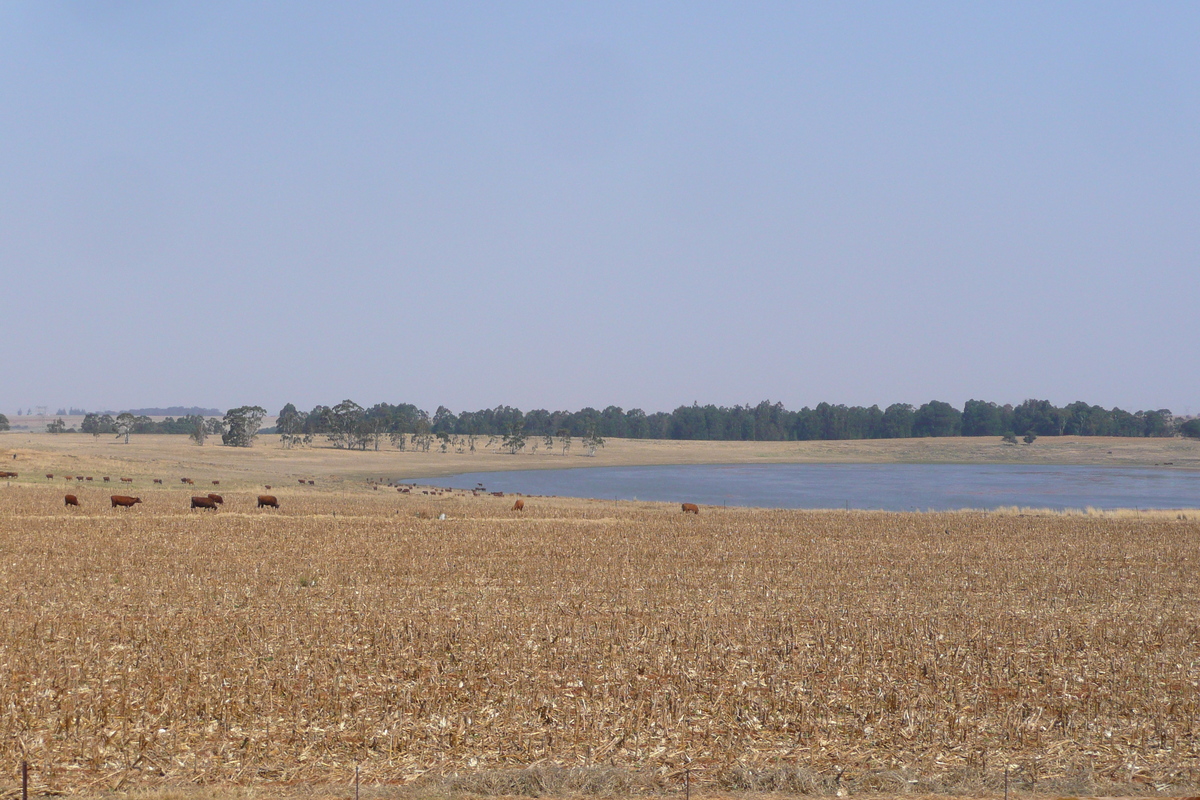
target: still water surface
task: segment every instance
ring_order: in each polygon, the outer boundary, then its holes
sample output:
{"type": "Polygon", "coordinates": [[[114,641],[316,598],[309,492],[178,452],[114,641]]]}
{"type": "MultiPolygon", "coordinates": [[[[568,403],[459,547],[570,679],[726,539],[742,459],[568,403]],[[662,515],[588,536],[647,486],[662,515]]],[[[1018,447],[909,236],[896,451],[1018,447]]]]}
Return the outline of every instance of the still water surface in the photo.
{"type": "Polygon", "coordinates": [[[411,479],[423,483],[469,489],[481,484],[489,491],[609,499],[687,502],[715,505],[791,508],[843,508],[893,510],[943,510],[1013,506],[1058,509],[1106,508],[1200,508],[1200,472],[1147,468],[1118,468],[1083,466],[850,464],[778,464],[774,465],[689,465],[466,473],[445,478],[411,479]]]}

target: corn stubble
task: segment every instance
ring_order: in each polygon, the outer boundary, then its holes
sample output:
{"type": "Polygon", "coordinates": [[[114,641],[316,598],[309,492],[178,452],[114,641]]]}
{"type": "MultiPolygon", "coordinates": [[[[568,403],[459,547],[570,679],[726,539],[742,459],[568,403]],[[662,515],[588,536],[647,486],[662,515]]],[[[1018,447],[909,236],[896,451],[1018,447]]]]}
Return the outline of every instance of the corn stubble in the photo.
{"type": "Polygon", "coordinates": [[[350,780],[357,762],[368,784],[438,781],[446,790],[482,793],[622,793],[675,790],[685,768],[695,785],[747,790],[821,793],[971,791],[1002,787],[1006,765],[1013,788],[1037,791],[1189,790],[1200,783],[1200,581],[1196,580],[1200,525],[1193,519],[709,510],[696,517],[667,506],[538,500],[516,519],[502,498],[445,498],[436,505],[402,496],[311,494],[282,497],[283,513],[251,513],[252,497],[229,496],[218,515],[189,513],[172,497],[151,495],[133,512],[110,511],[90,495],[76,514],[52,490],[26,487],[0,493],[0,763],[32,762],[38,791],[81,791],[175,784],[325,784],[350,780]]]}

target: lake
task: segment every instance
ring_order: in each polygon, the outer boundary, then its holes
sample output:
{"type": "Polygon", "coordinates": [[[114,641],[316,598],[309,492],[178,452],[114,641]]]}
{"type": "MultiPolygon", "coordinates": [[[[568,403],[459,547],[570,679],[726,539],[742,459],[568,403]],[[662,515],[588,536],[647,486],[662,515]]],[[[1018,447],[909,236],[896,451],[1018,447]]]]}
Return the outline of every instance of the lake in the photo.
{"type": "Polygon", "coordinates": [[[707,465],[589,468],[468,473],[447,477],[405,480],[471,490],[481,483],[488,491],[608,499],[683,502],[717,505],[783,508],[840,508],[903,511],[921,510],[988,509],[1010,506],[1057,509],[1200,508],[1200,472],[1161,469],[1071,466],[858,464],[776,464],[768,465],[707,465]]]}

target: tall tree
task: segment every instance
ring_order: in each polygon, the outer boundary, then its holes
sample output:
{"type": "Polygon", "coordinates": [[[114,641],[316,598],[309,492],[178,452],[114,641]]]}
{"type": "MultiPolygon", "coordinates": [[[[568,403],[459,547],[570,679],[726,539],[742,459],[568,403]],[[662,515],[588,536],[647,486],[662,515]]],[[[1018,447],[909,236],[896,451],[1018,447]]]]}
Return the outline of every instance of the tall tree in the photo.
{"type": "Polygon", "coordinates": [[[961,432],[963,436],[993,436],[1000,435],[1005,432],[1001,409],[994,403],[971,399],[966,402],[962,413],[961,432]]]}
{"type": "Polygon", "coordinates": [[[921,437],[944,437],[960,435],[962,413],[947,403],[935,400],[923,405],[914,413],[912,436],[921,437]]]}
{"type": "Polygon", "coordinates": [[[124,412],[118,415],[114,423],[115,430],[118,438],[124,437],[124,443],[128,445],[130,436],[134,430],[137,423],[137,419],[132,413],[124,412]]]}
{"type": "Polygon", "coordinates": [[[598,426],[592,428],[582,440],[585,450],[586,455],[590,457],[594,457],[596,450],[605,446],[605,440],[599,435],[598,426]]]}
{"type": "Polygon", "coordinates": [[[203,417],[189,417],[192,421],[192,428],[188,435],[191,440],[198,446],[203,446],[209,434],[204,421],[203,417]]]}
{"type": "Polygon", "coordinates": [[[356,403],[347,399],[330,409],[329,429],[326,435],[336,448],[351,449],[357,444],[360,424],[364,415],[364,409],[356,403]]]}
{"type": "Polygon", "coordinates": [[[281,446],[287,449],[300,445],[306,440],[304,431],[306,414],[300,413],[292,403],[287,403],[279,413],[276,428],[280,435],[281,446]]]}
{"type": "Polygon", "coordinates": [[[525,447],[526,441],[526,437],[523,420],[515,420],[510,423],[508,431],[505,435],[502,442],[502,446],[508,449],[510,453],[514,455],[525,447]]]}
{"type": "Polygon", "coordinates": [[[1062,435],[1065,425],[1065,417],[1062,411],[1046,400],[1027,399],[1019,405],[1014,408],[1013,430],[1017,433],[1021,434],[1031,431],[1040,436],[1057,436],[1062,435]]]}
{"type": "Polygon", "coordinates": [[[896,403],[889,406],[884,410],[880,427],[882,438],[910,438],[913,434],[913,430],[915,411],[911,404],[896,403]]]}
{"type": "Polygon", "coordinates": [[[449,409],[444,406],[439,406],[436,410],[432,420],[431,428],[433,433],[437,434],[442,433],[450,433],[454,432],[458,419],[449,409]]]}
{"type": "Polygon", "coordinates": [[[223,422],[226,430],[222,437],[222,441],[226,446],[251,447],[256,437],[263,418],[266,414],[266,410],[258,406],[243,406],[228,410],[224,417],[223,422]]]}

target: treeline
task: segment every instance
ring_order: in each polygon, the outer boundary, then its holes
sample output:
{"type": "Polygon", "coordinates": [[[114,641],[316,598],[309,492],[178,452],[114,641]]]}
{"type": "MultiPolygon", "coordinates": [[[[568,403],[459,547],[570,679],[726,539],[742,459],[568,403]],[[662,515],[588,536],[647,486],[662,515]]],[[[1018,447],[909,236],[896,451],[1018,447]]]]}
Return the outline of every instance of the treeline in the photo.
{"type": "MultiPolygon", "coordinates": [[[[170,416],[174,417],[189,416],[222,416],[222,412],[218,409],[212,408],[172,406],[167,408],[157,407],[130,409],[122,412],[106,411],[90,412],[97,416],[107,415],[114,418],[120,414],[127,413],[136,416],[170,416]]],[[[73,407],[68,408],[59,408],[56,412],[56,416],[85,416],[89,414],[86,410],[73,407]]]]}
{"type": "MultiPolygon", "coordinates": [[[[108,413],[87,413],[77,432],[97,435],[106,434],[169,434],[192,435],[200,428],[208,434],[221,435],[224,431],[223,421],[217,417],[207,418],[197,414],[186,415],[178,418],[169,416],[158,422],[145,415],[134,415],[128,411],[114,416],[108,413]]],[[[66,429],[61,419],[50,423],[47,427],[48,432],[76,432],[76,429],[66,429]]]]}
{"type": "Polygon", "coordinates": [[[349,400],[332,407],[320,405],[304,413],[289,403],[280,413],[277,427],[268,431],[283,435],[285,447],[325,435],[337,447],[366,449],[386,437],[403,448],[406,434],[414,442],[425,443],[420,437],[510,436],[516,432],[529,437],[606,437],[645,439],[774,441],[969,436],[1063,436],[1170,437],[1200,427],[1200,420],[1178,421],[1169,409],[1130,412],[1077,402],[1060,408],[1045,400],[1029,399],[1016,406],[970,399],[961,410],[945,402],[931,401],[918,407],[899,403],[883,408],[824,404],[792,411],[768,400],[753,406],[683,405],[671,412],[648,413],[611,406],[601,410],[585,408],[576,412],[539,410],[525,412],[510,406],[455,413],[441,405],[432,415],[413,405],[379,403],[367,409],[349,400]]]}
{"type": "MultiPolygon", "coordinates": [[[[286,448],[324,437],[336,447],[354,449],[378,448],[386,439],[396,446],[428,450],[435,440],[474,448],[475,436],[503,437],[508,445],[528,438],[579,440],[602,446],[603,438],[705,440],[782,441],[969,436],[1085,436],[1168,437],[1180,434],[1200,438],[1200,419],[1178,419],[1167,409],[1131,412],[1077,402],[1060,408],[1045,400],[1029,399],[1016,406],[977,400],[967,401],[962,409],[934,400],[919,406],[897,403],[885,408],[823,404],[790,412],[780,403],[762,402],[754,406],[683,405],[669,413],[610,407],[600,410],[588,407],[574,412],[538,409],[527,412],[508,406],[456,413],[441,405],[432,415],[414,405],[379,403],[367,409],[348,399],[333,407],[320,405],[305,413],[289,403],[280,411],[276,427],[261,432],[280,434],[286,448]]],[[[146,415],[88,413],[78,432],[96,434],[189,434],[201,444],[208,435],[221,436],[224,442],[248,446],[258,432],[258,423],[266,411],[256,406],[227,411],[223,418],[192,414],[155,421],[146,415]]],[[[59,418],[46,427],[50,433],[73,432],[59,418]]]]}

